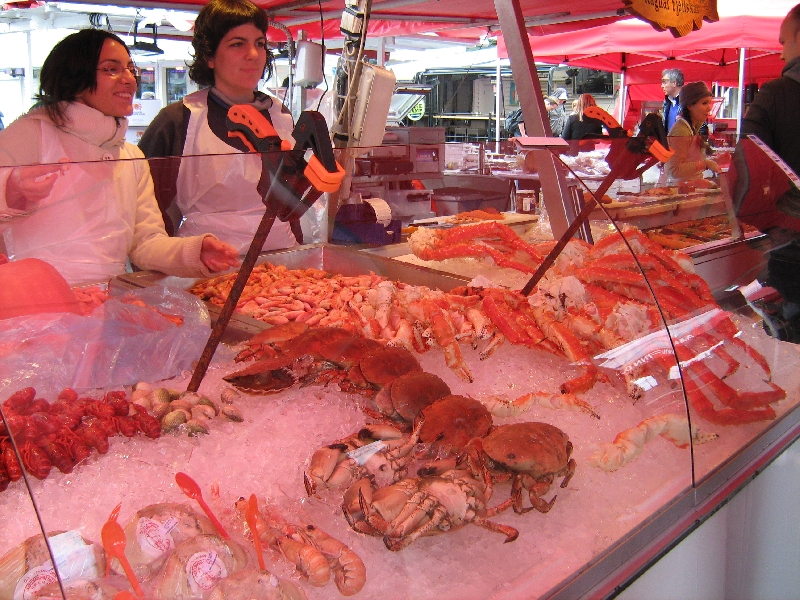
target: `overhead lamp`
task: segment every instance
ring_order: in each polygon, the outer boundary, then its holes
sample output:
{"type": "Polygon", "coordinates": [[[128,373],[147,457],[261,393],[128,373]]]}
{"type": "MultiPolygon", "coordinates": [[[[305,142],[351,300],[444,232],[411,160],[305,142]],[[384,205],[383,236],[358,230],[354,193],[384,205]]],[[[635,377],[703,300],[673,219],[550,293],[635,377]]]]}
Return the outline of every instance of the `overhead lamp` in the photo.
{"type": "Polygon", "coordinates": [[[141,56],[151,56],[164,54],[164,50],[163,50],[157,46],[157,25],[153,23],[148,24],[144,27],[151,27],[153,32],[153,42],[145,42],[137,39],[138,33],[138,21],[134,21],[133,44],[129,46],[129,50],[132,55],[135,54],[141,56]]]}

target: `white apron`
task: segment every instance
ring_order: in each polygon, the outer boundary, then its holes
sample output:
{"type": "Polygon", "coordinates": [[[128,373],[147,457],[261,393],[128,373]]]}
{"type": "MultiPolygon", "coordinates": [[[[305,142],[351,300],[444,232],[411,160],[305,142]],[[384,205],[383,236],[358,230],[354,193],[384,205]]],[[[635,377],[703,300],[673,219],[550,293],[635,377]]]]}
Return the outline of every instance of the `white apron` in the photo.
{"type": "MultiPolygon", "coordinates": [[[[37,211],[10,227],[4,234],[7,251],[11,260],[33,257],[43,260],[54,266],[71,285],[103,282],[126,271],[130,229],[115,191],[114,180],[121,177],[130,178],[129,186],[137,187],[133,167],[119,163],[108,152],[100,162],[69,163],[60,173],[50,194],[40,202],[37,211]]],[[[42,120],[41,133],[42,165],[69,161],[58,138],[57,129],[51,123],[42,120]]]]}
{"type": "MultiPolygon", "coordinates": [[[[184,148],[184,156],[178,173],[176,202],[184,217],[176,235],[183,237],[210,233],[237,248],[240,254],[246,254],[265,211],[265,206],[256,189],[261,173],[261,158],[259,154],[248,155],[233,148],[217,137],[208,126],[208,88],[184,97],[183,102],[191,110],[184,148]]],[[[287,248],[297,244],[289,224],[276,220],[262,249],[267,250],[287,248]]],[[[276,125],[276,130],[286,140],[286,133],[276,125]]],[[[278,101],[272,104],[279,109],[278,101]]]]}

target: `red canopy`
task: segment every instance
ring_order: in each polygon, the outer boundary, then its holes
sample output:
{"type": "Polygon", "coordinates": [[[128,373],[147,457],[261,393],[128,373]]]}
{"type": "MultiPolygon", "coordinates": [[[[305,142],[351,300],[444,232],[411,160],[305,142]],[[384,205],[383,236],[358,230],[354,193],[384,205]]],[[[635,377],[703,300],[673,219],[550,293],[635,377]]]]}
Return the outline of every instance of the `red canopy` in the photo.
{"type": "MultiPolygon", "coordinates": [[[[498,19],[493,1],[479,2],[471,0],[373,0],[368,30],[369,37],[396,36],[435,32],[445,37],[454,37],[475,40],[497,27],[498,19]]],[[[548,31],[586,27],[610,21],[624,15],[624,6],[621,0],[573,0],[567,8],[562,0],[518,0],[528,26],[538,26],[548,31]]],[[[253,0],[278,22],[285,24],[296,37],[298,30],[305,31],[309,39],[320,40],[323,34],[326,39],[343,37],[338,27],[346,3],[342,0],[275,0],[253,0]]],[[[122,4],[139,6],[143,8],[165,8],[199,10],[208,0],[127,0],[122,4]]],[[[39,3],[32,0],[1,3],[3,9],[22,8],[39,3]]],[[[109,0],[84,0],[88,4],[107,4],[109,0]]],[[[276,37],[282,35],[276,31],[276,37]]]]}
{"type": "MultiPolygon", "coordinates": [[[[616,22],[605,26],[549,35],[528,35],[532,52],[538,62],[573,65],[615,72],[626,71],[626,84],[658,84],[663,68],[680,68],[688,80],[700,80],[734,86],[738,85],[739,49],[746,48],[745,81],[761,83],[779,76],[783,64],[780,58],[779,30],[783,17],[725,17],[714,23],[705,23],[701,29],[681,38],[675,38],[667,31],[659,32],[647,23],[634,19],[616,22]]],[[[507,56],[502,34],[498,39],[498,52],[500,56],[507,56]]]]}

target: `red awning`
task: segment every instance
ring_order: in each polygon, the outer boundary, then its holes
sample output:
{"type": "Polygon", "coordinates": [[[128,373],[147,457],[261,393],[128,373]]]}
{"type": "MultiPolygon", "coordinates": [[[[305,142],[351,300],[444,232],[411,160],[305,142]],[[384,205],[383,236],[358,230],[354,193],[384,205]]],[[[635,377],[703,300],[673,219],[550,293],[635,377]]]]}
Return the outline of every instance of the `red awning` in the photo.
{"type": "MultiPolygon", "coordinates": [[[[659,32],[647,23],[635,19],[620,21],[604,26],[557,34],[541,35],[528,34],[535,61],[556,64],[567,64],[615,72],[626,71],[626,84],[659,83],[662,69],[673,67],[681,69],[688,80],[701,80],[734,86],[738,84],[739,48],[748,48],[745,64],[745,81],[761,83],[779,76],[783,65],[779,55],[781,49],[778,38],[782,17],[726,17],[715,23],[704,23],[702,28],[683,38],[675,38],[668,32],[659,32]]],[[[506,55],[504,39],[498,36],[498,51],[501,57],[506,55]]]]}

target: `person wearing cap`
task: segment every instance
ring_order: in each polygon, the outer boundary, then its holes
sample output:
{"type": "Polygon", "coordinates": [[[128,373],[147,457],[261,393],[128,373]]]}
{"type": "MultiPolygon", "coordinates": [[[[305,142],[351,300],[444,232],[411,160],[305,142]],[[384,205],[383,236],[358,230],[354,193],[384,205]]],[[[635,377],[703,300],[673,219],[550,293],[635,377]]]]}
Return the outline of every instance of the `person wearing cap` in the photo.
{"type": "Polygon", "coordinates": [[[704,170],[710,170],[716,174],[721,171],[716,162],[707,157],[710,149],[700,136],[700,131],[713,109],[712,94],[704,82],[692,82],[683,86],[678,99],[682,109],[669,133],[669,145],[674,154],[666,164],[665,169],[668,182],[697,179],[702,179],[704,170]]]}
{"type": "Polygon", "coordinates": [[[560,87],[555,89],[552,97],[557,101],[557,106],[551,111],[549,111],[549,116],[551,129],[553,136],[560,137],[566,124],[567,116],[565,109],[565,103],[568,98],[568,95],[566,89],[560,87]]]}

